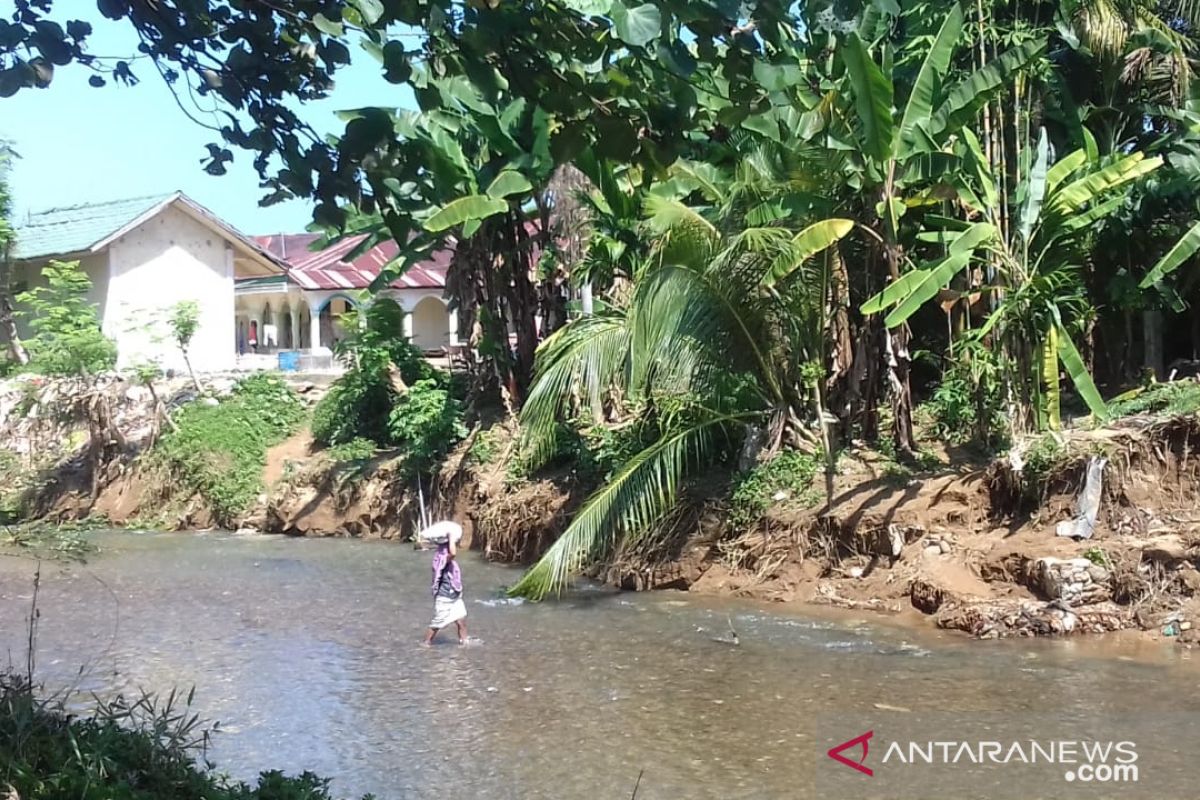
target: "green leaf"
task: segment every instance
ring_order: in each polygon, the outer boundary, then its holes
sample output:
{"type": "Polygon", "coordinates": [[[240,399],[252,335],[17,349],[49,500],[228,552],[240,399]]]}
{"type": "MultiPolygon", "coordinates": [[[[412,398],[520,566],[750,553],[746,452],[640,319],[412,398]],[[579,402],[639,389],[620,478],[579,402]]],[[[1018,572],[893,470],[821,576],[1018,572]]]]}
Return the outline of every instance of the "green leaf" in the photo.
{"type": "Polygon", "coordinates": [[[973,123],[985,103],[1010,83],[1012,76],[1027,68],[1042,55],[1046,46],[1044,37],[1010,49],[951,89],[933,117],[929,130],[930,134],[936,137],[940,134],[953,133],[973,123]]]}
{"type": "Polygon", "coordinates": [[[1162,163],[1161,157],[1145,158],[1143,153],[1135,152],[1099,170],[1091,173],[1067,185],[1052,195],[1047,204],[1047,211],[1063,217],[1068,216],[1107,193],[1139,178],[1157,169],[1162,163]]]}
{"type": "Polygon", "coordinates": [[[613,4],[613,0],[563,0],[563,4],[568,8],[586,16],[605,16],[609,14],[613,4]]]}
{"type": "Polygon", "coordinates": [[[323,33],[329,36],[336,37],[340,37],[344,35],[344,28],[341,22],[332,20],[327,17],[322,13],[319,13],[314,16],[313,21],[314,26],[323,33]]]}
{"type": "Polygon", "coordinates": [[[444,206],[428,220],[424,224],[425,231],[440,232],[472,220],[482,220],[507,210],[508,206],[506,201],[482,195],[470,195],[455,200],[444,206]]]}
{"type": "Polygon", "coordinates": [[[902,324],[927,302],[937,296],[938,292],[956,275],[965,268],[970,261],[973,253],[966,252],[951,255],[928,270],[923,280],[916,283],[906,297],[885,317],[884,324],[890,329],[902,324]]]}
{"type": "Polygon", "coordinates": [[[511,170],[503,170],[487,188],[486,193],[490,197],[499,199],[508,197],[512,195],[531,191],[533,187],[529,180],[518,172],[511,170]]]}
{"type": "Polygon", "coordinates": [[[1030,241],[1034,227],[1040,215],[1042,204],[1046,194],[1049,148],[1049,144],[1046,131],[1044,127],[1040,130],[1036,159],[1030,174],[1026,201],[1021,209],[1020,230],[1022,238],[1026,243],[1030,241]]]}
{"type": "Polygon", "coordinates": [[[363,21],[366,26],[373,26],[381,19],[385,11],[384,6],[381,0],[351,0],[351,4],[356,7],[362,17],[363,21]]]}
{"type": "Polygon", "coordinates": [[[854,222],[848,219],[834,218],[820,221],[797,233],[792,239],[786,252],[773,262],[761,282],[762,287],[769,289],[786,279],[808,259],[829,247],[850,233],[854,226],[854,222]]]}
{"type": "Polygon", "coordinates": [[[995,229],[987,223],[977,223],[961,235],[950,245],[949,256],[929,269],[923,280],[914,284],[911,290],[888,315],[885,319],[885,325],[890,328],[896,327],[902,324],[924,304],[935,297],[943,286],[947,285],[951,279],[966,267],[974,255],[974,250],[995,235],[995,229]]]}
{"type": "Polygon", "coordinates": [[[1066,179],[1089,161],[1089,155],[1081,149],[1072,152],[1057,161],[1047,172],[1047,183],[1046,187],[1047,193],[1053,193],[1066,179]]]}
{"type": "Polygon", "coordinates": [[[878,161],[885,161],[892,156],[895,130],[892,113],[893,85],[872,58],[865,45],[857,35],[852,33],[848,37],[842,51],[847,71],[853,90],[858,117],[862,130],[863,150],[878,161]]]}
{"type": "Polygon", "coordinates": [[[712,258],[720,242],[720,235],[716,228],[695,210],[677,200],[650,194],[646,199],[645,206],[649,229],[661,237],[656,246],[664,263],[679,264],[702,269],[712,258]]]}
{"type": "Polygon", "coordinates": [[[777,117],[773,113],[769,112],[764,114],[752,115],[742,121],[742,127],[746,129],[762,135],[782,145],[783,139],[777,117]]]}
{"type": "Polygon", "coordinates": [[[976,207],[977,211],[986,212],[998,207],[999,201],[995,180],[988,161],[982,150],[981,144],[975,133],[968,128],[963,128],[962,133],[962,138],[967,148],[968,156],[966,160],[972,175],[979,183],[979,187],[983,192],[982,201],[986,207],[976,207]]]}
{"type": "Polygon", "coordinates": [[[1059,382],[1058,333],[1058,327],[1052,326],[1049,331],[1042,349],[1042,374],[1045,396],[1045,408],[1049,429],[1056,431],[1061,429],[1061,395],[1059,382]]]}
{"type": "Polygon", "coordinates": [[[932,114],[935,97],[942,81],[947,73],[953,52],[961,33],[964,17],[961,3],[956,1],[947,15],[921,67],[906,106],[900,126],[900,142],[899,151],[902,156],[916,148],[918,140],[918,126],[928,126],[932,114]]]}
{"type": "Polygon", "coordinates": [[[648,3],[631,8],[621,3],[615,3],[611,11],[611,15],[617,35],[622,41],[631,46],[644,47],[660,35],[662,24],[660,12],[655,5],[648,3]]]}
{"type": "Polygon", "coordinates": [[[706,461],[713,450],[720,432],[762,417],[757,411],[732,414],[714,414],[671,430],[625,463],[604,486],[591,495],[547,553],[508,591],[509,595],[541,600],[548,594],[561,591],[572,575],[580,571],[590,559],[609,551],[621,537],[632,540],[647,533],[675,503],[679,487],[690,466],[706,461]]]}
{"type": "MultiPolygon", "coordinates": [[[[1056,319],[1058,356],[1081,397],[1095,416],[1102,420],[1108,416],[1108,410],[1068,332],[1063,325],[1060,319],[1056,319]]],[[[1054,316],[1058,318],[1058,310],[1054,309],[1054,316]]]]}
{"type": "Polygon", "coordinates": [[[1144,290],[1151,287],[1186,261],[1195,255],[1200,248],[1200,222],[1188,230],[1150,271],[1138,286],[1144,290]]]}
{"type": "Polygon", "coordinates": [[[925,269],[915,269],[901,275],[899,279],[889,284],[879,293],[862,304],[860,311],[866,315],[878,313],[885,309],[895,305],[912,293],[913,289],[925,279],[929,271],[925,269]]]}

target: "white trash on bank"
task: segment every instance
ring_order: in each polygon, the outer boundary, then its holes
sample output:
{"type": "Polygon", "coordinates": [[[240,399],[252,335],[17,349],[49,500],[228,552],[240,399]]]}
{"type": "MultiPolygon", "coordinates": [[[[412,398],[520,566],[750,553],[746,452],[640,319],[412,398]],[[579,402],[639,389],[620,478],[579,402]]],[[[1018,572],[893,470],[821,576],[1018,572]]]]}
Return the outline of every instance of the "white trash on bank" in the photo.
{"type": "Polygon", "coordinates": [[[1102,495],[1102,475],[1108,459],[1094,455],[1089,462],[1084,490],[1079,497],[1077,505],[1077,513],[1075,518],[1058,523],[1056,530],[1057,536],[1077,539],[1090,539],[1094,532],[1102,495]]]}

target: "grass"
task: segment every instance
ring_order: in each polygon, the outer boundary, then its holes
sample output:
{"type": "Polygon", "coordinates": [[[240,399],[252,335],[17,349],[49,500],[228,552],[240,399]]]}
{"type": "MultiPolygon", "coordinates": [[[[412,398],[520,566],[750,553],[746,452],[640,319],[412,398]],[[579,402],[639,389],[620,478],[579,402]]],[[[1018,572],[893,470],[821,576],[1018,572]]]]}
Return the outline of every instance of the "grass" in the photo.
{"type": "Polygon", "coordinates": [[[757,522],[775,502],[811,507],[820,501],[820,494],[812,487],[813,479],[823,470],[823,462],[820,456],[789,450],[781,453],[770,461],[758,465],[737,480],[731,492],[729,504],[729,524],[732,529],[741,530],[757,522]],[[781,493],[786,495],[779,500],[774,499],[781,493]]]}
{"type": "Polygon", "coordinates": [[[187,496],[200,495],[219,524],[230,525],[247,510],[263,490],[262,474],[268,449],[284,440],[297,429],[305,414],[303,404],[295,393],[278,377],[265,373],[246,378],[236,386],[232,394],[214,406],[201,399],[183,408],[174,418],[179,430],[170,432],[161,439],[150,457],[153,464],[162,468],[174,485],[172,495],[176,486],[187,496]]]}
{"type": "Polygon", "coordinates": [[[1137,389],[1114,398],[1109,405],[1110,416],[1116,418],[1147,414],[1173,416],[1186,415],[1200,412],[1200,382],[1183,380],[1163,383],[1156,383],[1144,389],[1137,389]]]}

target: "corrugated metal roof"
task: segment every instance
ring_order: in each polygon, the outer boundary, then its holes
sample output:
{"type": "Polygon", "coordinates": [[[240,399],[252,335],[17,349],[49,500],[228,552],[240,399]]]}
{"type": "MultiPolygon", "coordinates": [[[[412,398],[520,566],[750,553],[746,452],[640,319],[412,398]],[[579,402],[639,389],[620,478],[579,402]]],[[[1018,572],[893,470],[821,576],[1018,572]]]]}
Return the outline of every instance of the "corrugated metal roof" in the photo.
{"type": "Polygon", "coordinates": [[[16,260],[34,259],[89,251],[95,245],[154,209],[177,197],[177,192],[136,198],[59,208],[33,213],[24,220],[18,220],[15,232],[16,239],[12,257],[16,260]]]}
{"type": "MultiPolygon", "coordinates": [[[[366,289],[387,265],[395,258],[400,250],[394,241],[389,240],[372,247],[350,263],[342,259],[362,241],[364,235],[349,237],[318,252],[309,249],[320,237],[315,234],[285,234],[281,235],[256,237],[256,241],[275,256],[288,264],[288,277],[302,289],[366,289]]],[[[404,275],[391,284],[392,288],[410,288],[441,289],[445,287],[446,271],[451,261],[451,251],[443,250],[435,253],[426,261],[409,268],[404,275]]]]}

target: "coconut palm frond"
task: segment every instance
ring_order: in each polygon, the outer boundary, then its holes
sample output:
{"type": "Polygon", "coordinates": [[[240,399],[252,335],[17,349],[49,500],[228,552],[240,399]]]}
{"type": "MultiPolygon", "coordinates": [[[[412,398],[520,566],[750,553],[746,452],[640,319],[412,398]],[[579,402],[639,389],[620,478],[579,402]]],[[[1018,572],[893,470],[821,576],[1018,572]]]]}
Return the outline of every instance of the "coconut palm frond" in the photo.
{"type": "Polygon", "coordinates": [[[630,333],[626,316],[618,311],[581,318],[570,323],[549,337],[539,348],[535,363],[536,378],[521,413],[522,451],[532,469],[542,465],[554,454],[559,420],[567,416],[568,406],[575,397],[583,407],[598,413],[606,396],[615,387],[623,387],[627,382],[630,333]]]}
{"type": "Polygon", "coordinates": [[[655,247],[661,263],[686,265],[695,268],[700,268],[709,262],[719,246],[720,235],[715,226],[701,215],[697,210],[675,199],[651,195],[646,203],[647,228],[660,238],[655,247]]]}
{"type": "Polygon", "coordinates": [[[706,413],[665,433],[660,439],[627,462],[604,487],[592,495],[548,552],[509,591],[510,595],[541,599],[549,594],[561,592],[571,576],[592,559],[610,550],[620,536],[632,539],[649,531],[675,503],[679,486],[689,468],[709,459],[721,434],[761,417],[761,412],[706,413]]]}

